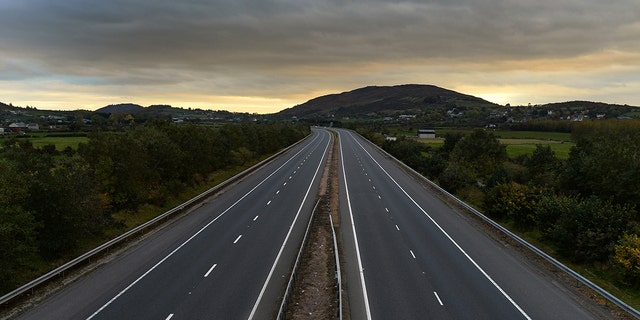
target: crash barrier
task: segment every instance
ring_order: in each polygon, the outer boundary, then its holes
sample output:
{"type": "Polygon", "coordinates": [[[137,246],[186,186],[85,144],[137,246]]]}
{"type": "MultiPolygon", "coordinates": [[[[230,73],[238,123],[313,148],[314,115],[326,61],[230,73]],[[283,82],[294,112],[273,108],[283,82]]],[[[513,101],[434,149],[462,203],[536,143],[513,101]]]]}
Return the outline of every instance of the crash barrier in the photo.
{"type": "Polygon", "coordinates": [[[337,305],[337,319],[341,320],[343,319],[342,302],[342,281],[340,263],[337,239],[334,226],[332,217],[329,211],[329,217],[331,226],[333,242],[334,248],[335,270],[336,278],[335,276],[336,282],[336,287],[338,292],[337,305]]]}
{"type": "Polygon", "coordinates": [[[290,276],[276,319],[281,320],[285,319],[288,308],[289,303],[293,294],[293,289],[295,286],[297,278],[297,272],[301,262],[304,249],[308,241],[309,235],[316,211],[319,204],[321,200],[318,200],[315,205],[312,212],[301,244],[295,261],[290,276]]]}

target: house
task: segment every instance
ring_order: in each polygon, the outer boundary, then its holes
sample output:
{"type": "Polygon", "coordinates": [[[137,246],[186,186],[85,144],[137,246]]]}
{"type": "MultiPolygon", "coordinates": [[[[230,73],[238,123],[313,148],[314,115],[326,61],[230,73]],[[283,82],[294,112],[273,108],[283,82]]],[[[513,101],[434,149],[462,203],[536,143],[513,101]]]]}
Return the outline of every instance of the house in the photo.
{"type": "Polygon", "coordinates": [[[434,139],[436,134],[435,130],[421,129],[419,129],[417,134],[418,136],[418,138],[425,139],[434,139]]]}
{"type": "Polygon", "coordinates": [[[21,122],[10,123],[9,127],[11,131],[17,133],[22,131],[22,130],[27,128],[27,126],[25,123],[21,122]]]}

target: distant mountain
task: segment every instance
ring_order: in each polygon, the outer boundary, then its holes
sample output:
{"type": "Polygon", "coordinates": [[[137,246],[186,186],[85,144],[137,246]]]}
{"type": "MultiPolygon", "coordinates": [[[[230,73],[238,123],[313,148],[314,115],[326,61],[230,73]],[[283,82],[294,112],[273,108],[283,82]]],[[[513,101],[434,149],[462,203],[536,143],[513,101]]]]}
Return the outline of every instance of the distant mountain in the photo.
{"type": "Polygon", "coordinates": [[[111,114],[116,113],[120,113],[135,114],[140,113],[145,111],[144,107],[136,104],[128,103],[119,104],[109,105],[96,110],[95,112],[98,113],[111,114]]]}
{"type": "Polygon", "coordinates": [[[592,108],[596,109],[601,108],[606,108],[619,107],[623,108],[634,107],[632,106],[626,105],[612,104],[601,102],[584,101],[576,100],[577,101],[572,101],[553,103],[549,103],[540,106],[554,108],[592,108]]]}
{"type": "Polygon", "coordinates": [[[306,118],[332,115],[337,117],[363,115],[374,113],[381,115],[390,115],[400,113],[407,113],[424,111],[429,108],[438,107],[454,108],[459,107],[473,107],[480,106],[495,107],[499,105],[473,96],[464,94],[431,85],[408,84],[393,86],[370,86],[343,93],[327,95],[312,99],[302,104],[281,111],[276,115],[284,117],[293,117],[306,118]]]}

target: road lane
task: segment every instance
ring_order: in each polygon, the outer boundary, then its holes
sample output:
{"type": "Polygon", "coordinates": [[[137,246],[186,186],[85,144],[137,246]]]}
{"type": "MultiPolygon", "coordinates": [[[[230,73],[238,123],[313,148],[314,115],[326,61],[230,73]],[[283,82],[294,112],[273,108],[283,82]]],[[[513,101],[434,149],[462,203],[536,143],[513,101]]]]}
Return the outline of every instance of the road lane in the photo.
{"type": "Polygon", "coordinates": [[[269,317],[277,303],[284,280],[281,275],[287,274],[313,205],[314,196],[319,182],[319,168],[324,166],[330,135],[324,130],[314,130],[313,136],[263,168],[227,189],[188,215],[174,222],[168,227],[153,234],[115,259],[53,296],[23,315],[23,319],[63,318],[68,319],[163,319],[170,317],[176,319],[210,318],[247,319],[254,308],[260,318],[269,317]],[[276,275],[266,282],[269,272],[276,275]]]}
{"type": "MultiPolygon", "coordinates": [[[[363,308],[357,301],[368,300],[372,319],[396,318],[401,319],[425,318],[434,319],[524,319],[533,318],[556,319],[578,318],[587,319],[595,317],[576,302],[573,297],[547,279],[524,261],[513,256],[511,252],[476,228],[464,217],[438,199],[419,183],[362,139],[345,131],[340,131],[341,154],[345,179],[349,192],[360,252],[367,297],[361,297],[363,290],[349,290],[352,311],[359,316],[364,315],[363,308]]],[[[357,272],[358,266],[354,258],[347,258],[349,277],[357,272]]],[[[354,249],[345,245],[346,255],[354,256],[354,249]]],[[[354,235],[346,234],[344,239],[351,240],[354,235]]],[[[345,199],[346,193],[341,193],[341,202],[345,199]]]]}

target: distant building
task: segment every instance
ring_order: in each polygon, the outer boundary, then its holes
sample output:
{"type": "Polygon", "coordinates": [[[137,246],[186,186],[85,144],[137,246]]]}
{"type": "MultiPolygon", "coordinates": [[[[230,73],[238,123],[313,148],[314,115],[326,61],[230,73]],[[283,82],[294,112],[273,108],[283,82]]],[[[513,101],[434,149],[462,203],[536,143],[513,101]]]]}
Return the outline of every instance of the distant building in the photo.
{"type": "Polygon", "coordinates": [[[436,134],[435,130],[423,129],[419,129],[417,134],[418,136],[418,138],[425,139],[434,139],[436,134]]]}

